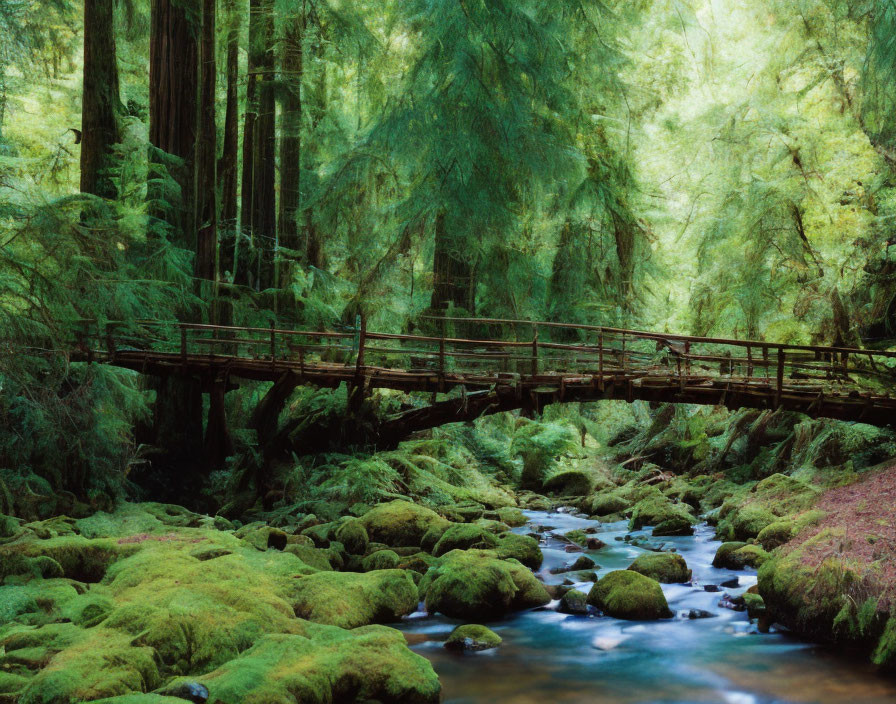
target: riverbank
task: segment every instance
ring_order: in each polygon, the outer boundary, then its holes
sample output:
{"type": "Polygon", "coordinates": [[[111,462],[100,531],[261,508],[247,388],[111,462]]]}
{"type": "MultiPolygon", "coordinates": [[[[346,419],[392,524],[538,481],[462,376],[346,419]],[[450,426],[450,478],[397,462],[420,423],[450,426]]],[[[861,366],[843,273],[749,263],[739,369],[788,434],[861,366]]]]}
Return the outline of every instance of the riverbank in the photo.
{"type": "MultiPolygon", "coordinates": [[[[506,665],[509,679],[541,651],[546,672],[558,667],[577,683],[574,667],[602,671],[601,660],[621,659],[633,681],[650,662],[655,676],[641,680],[704,692],[751,692],[756,688],[712,685],[707,672],[738,682],[737,659],[745,656],[753,669],[783,647],[793,668],[811,672],[819,664],[795,642],[758,636],[748,649],[732,643],[779,623],[807,637],[863,650],[882,668],[892,667],[891,495],[895,487],[889,465],[868,469],[892,439],[875,429],[811,422],[787,415],[691,413],[665,407],[635,423],[630,416],[536,422],[504,416],[474,430],[460,426],[389,453],[343,461],[334,473],[267,512],[258,509],[240,519],[200,515],[172,505],[123,503],[111,511],[29,520],[2,517],[0,527],[0,703],[39,704],[98,701],[126,704],[207,700],[221,704],[366,701],[426,703],[440,700],[443,679],[459,668],[441,647],[456,625],[486,625],[505,637],[501,645],[486,631],[459,632],[452,644],[506,665]],[[587,653],[560,655],[565,641],[579,649],[587,632],[587,653]],[[675,652],[685,642],[693,660],[675,652]]],[[[845,663],[835,668],[845,681],[866,670],[845,663]]],[[[628,701],[619,685],[613,700],[628,701]]]]}

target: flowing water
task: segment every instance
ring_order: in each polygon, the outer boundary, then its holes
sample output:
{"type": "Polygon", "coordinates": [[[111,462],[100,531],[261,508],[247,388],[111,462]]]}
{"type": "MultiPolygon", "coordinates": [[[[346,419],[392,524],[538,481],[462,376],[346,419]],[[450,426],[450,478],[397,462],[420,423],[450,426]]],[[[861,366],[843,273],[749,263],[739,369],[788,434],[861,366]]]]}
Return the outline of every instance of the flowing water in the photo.
{"type": "MultiPolygon", "coordinates": [[[[613,704],[646,703],[801,704],[896,703],[896,681],[879,676],[863,663],[799,641],[783,633],[759,634],[746,615],[720,606],[721,597],[739,595],[756,582],[755,570],[731,571],[711,567],[717,545],[712,527],[698,526],[695,536],[654,539],[678,550],[694,573],[692,585],[662,585],[675,619],[638,623],[605,617],[565,615],[555,611],[556,602],[542,609],[521,613],[488,625],[505,640],[500,648],[484,652],[456,654],[442,648],[442,642],[459,621],[416,613],[401,626],[414,650],[431,660],[442,682],[444,701],[449,704],[524,704],[598,702],[613,704]],[[717,585],[737,578],[739,586],[707,593],[705,585],[717,585]],[[695,608],[713,613],[711,618],[688,619],[688,612],[695,608]]],[[[527,511],[530,524],[515,531],[526,534],[539,525],[553,527],[555,533],[594,526],[607,547],[586,553],[599,564],[598,575],[628,566],[644,550],[617,539],[629,534],[626,523],[603,524],[564,513],[527,511]]],[[[551,575],[548,570],[571,563],[579,554],[565,552],[565,544],[547,534],[543,543],[544,565],[537,575],[548,583],[562,583],[567,575],[551,575]]],[[[576,585],[587,593],[591,583],[576,585]]]]}

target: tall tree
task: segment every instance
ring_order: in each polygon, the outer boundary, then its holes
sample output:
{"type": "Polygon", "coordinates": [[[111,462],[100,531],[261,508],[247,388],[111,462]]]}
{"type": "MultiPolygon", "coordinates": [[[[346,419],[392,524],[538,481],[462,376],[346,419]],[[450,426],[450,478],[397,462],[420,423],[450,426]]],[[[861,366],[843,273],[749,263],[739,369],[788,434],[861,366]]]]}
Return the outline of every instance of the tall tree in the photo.
{"type": "Polygon", "coordinates": [[[199,50],[199,104],[196,155],[196,207],[197,241],[195,264],[195,274],[198,280],[212,281],[217,279],[217,221],[218,215],[216,191],[216,160],[217,156],[216,99],[215,0],[202,0],[201,17],[201,38],[199,50]]]}
{"type": "Polygon", "coordinates": [[[114,25],[114,4],[108,0],[84,0],[84,56],[81,139],[81,165],[80,188],[82,192],[112,199],[116,197],[117,191],[112,164],[112,147],[120,142],[119,117],[121,109],[114,25]]]}
{"type": "Polygon", "coordinates": [[[250,235],[253,256],[238,264],[238,282],[248,284],[259,290],[270,287],[273,282],[273,265],[277,232],[276,225],[275,188],[276,128],[274,29],[273,0],[250,0],[248,77],[247,84],[247,105],[244,131],[241,223],[243,231],[250,235]]]}
{"type": "MultiPolygon", "coordinates": [[[[281,108],[282,118],[280,148],[280,193],[278,227],[279,246],[296,252],[300,249],[298,214],[300,202],[302,104],[303,48],[306,19],[306,9],[304,1],[301,6],[283,20],[280,66],[283,85],[281,108]]],[[[283,286],[287,272],[278,269],[275,284],[283,286]]]]}
{"type": "Polygon", "coordinates": [[[236,239],[238,230],[238,193],[239,185],[238,170],[239,148],[239,42],[241,10],[238,0],[228,0],[226,17],[227,25],[226,56],[226,101],[222,148],[218,168],[218,173],[220,196],[220,221],[222,233],[219,260],[220,275],[232,281],[234,273],[236,239]]]}

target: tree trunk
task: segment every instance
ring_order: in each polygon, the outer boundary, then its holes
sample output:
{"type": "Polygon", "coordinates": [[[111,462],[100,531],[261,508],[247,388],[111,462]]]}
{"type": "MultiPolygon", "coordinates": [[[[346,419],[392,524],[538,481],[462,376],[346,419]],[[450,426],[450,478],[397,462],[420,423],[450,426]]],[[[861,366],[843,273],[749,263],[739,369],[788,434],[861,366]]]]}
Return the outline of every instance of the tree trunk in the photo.
{"type": "MultiPolygon", "coordinates": [[[[305,13],[285,19],[282,41],[281,70],[283,85],[281,112],[280,170],[281,174],[278,232],[280,246],[295,251],[300,249],[298,214],[300,199],[301,147],[303,47],[305,13]]],[[[279,266],[275,282],[278,288],[288,285],[291,273],[288,267],[279,266]]]]}
{"type": "MultiPolygon", "coordinates": [[[[150,39],[149,141],[155,149],[175,157],[166,167],[180,188],[180,203],[164,204],[165,196],[157,192],[150,194],[153,210],[169,224],[173,242],[185,249],[195,251],[196,243],[193,176],[197,121],[197,62],[198,58],[197,33],[191,22],[184,5],[180,0],[152,0],[150,39]]],[[[155,151],[150,157],[150,167],[154,177],[159,178],[164,172],[159,166],[159,161],[168,161],[155,151]]]]}
{"type": "Polygon", "coordinates": [[[276,152],[275,131],[274,21],[273,12],[273,0],[251,0],[250,7],[248,86],[246,124],[244,135],[243,206],[242,220],[244,228],[250,233],[254,251],[250,269],[247,273],[248,283],[258,290],[269,288],[273,283],[273,268],[276,238],[275,165],[276,152]]]}
{"type": "Polygon", "coordinates": [[[446,213],[442,211],[436,216],[435,227],[435,246],[433,263],[434,285],[430,308],[437,311],[445,310],[450,304],[471,314],[475,312],[474,290],[472,268],[470,264],[458,250],[458,241],[449,235],[446,225],[446,213]]]}
{"type": "MultiPolygon", "coordinates": [[[[215,22],[215,0],[202,0],[200,59],[199,75],[200,91],[198,118],[198,137],[196,149],[196,201],[197,245],[194,272],[198,280],[217,281],[217,225],[216,170],[217,141],[215,98],[216,87],[215,22]]],[[[208,299],[210,291],[206,291],[204,298],[208,299]]]]}
{"type": "MultiPolygon", "coordinates": [[[[150,157],[150,200],[152,213],[167,223],[171,240],[178,246],[192,251],[196,250],[194,174],[198,116],[198,27],[194,27],[184,3],[179,0],[152,0],[151,9],[149,98],[150,118],[149,140],[153,148],[150,157]],[[151,182],[162,177],[166,170],[176,181],[180,191],[180,202],[167,204],[164,192],[151,182]]],[[[149,441],[162,452],[154,463],[175,485],[172,489],[188,493],[200,486],[203,452],[201,387],[197,380],[170,376],[155,382],[154,423],[149,441]]],[[[195,318],[193,311],[182,311],[182,318],[189,320],[195,318]]]]}
{"type": "Polygon", "coordinates": [[[113,175],[112,146],[120,142],[118,119],[121,111],[114,26],[113,4],[107,0],[84,0],[84,58],[82,112],[81,170],[80,191],[113,200],[118,195],[113,175]]]}
{"type": "Polygon", "coordinates": [[[222,233],[222,241],[219,251],[219,272],[221,277],[230,282],[234,281],[235,250],[238,225],[238,178],[237,173],[239,142],[239,102],[238,91],[239,37],[240,25],[237,4],[234,0],[230,0],[228,8],[228,22],[226,72],[226,104],[222,151],[218,166],[219,189],[221,194],[220,213],[220,221],[222,233]]]}

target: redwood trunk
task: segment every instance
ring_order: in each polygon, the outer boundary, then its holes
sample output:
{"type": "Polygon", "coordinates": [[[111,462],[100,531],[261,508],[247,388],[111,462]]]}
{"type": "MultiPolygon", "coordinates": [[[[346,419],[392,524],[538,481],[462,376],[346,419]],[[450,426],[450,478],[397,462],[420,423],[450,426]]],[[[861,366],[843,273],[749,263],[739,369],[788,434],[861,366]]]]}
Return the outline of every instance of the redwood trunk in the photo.
{"type": "Polygon", "coordinates": [[[84,58],[82,112],[82,133],[80,166],[81,170],[80,191],[113,200],[118,195],[113,174],[114,166],[112,146],[120,142],[118,118],[120,113],[119,83],[114,28],[114,17],[113,4],[107,0],[84,0],[84,58]]]}
{"type": "Polygon", "coordinates": [[[226,104],[222,151],[218,167],[221,197],[220,221],[222,232],[222,243],[219,250],[219,268],[221,277],[229,282],[234,280],[235,249],[238,224],[238,177],[237,172],[239,141],[238,63],[239,59],[239,16],[235,2],[231,1],[229,6],[226,69],[226,104]]]}
{"type": "Polygon", "coordinates": [[[216,82],[215,27],[215,0],[202,0],[200,63],[199,73],[200,93],[198,120],[198,138],[196,150],[196,181],[198,185],[196,193],[197,243],[194,272],[198,280],[217,281],[217,223],[216,172],[217,139],[215,102],[216,82]]]}
{"type": "Polygon", "coordinates": [[[464,252],[459,251],[458,241],[449,235],[446,225],[446,216],[443,210],[437,215],[435,225],[435,246],[433,264],[434,288],[431,300],[431,308],[435,310],[444,310],[451,304],[473,315],[475,307],[472,267],[466,258],[464,252]]]}

